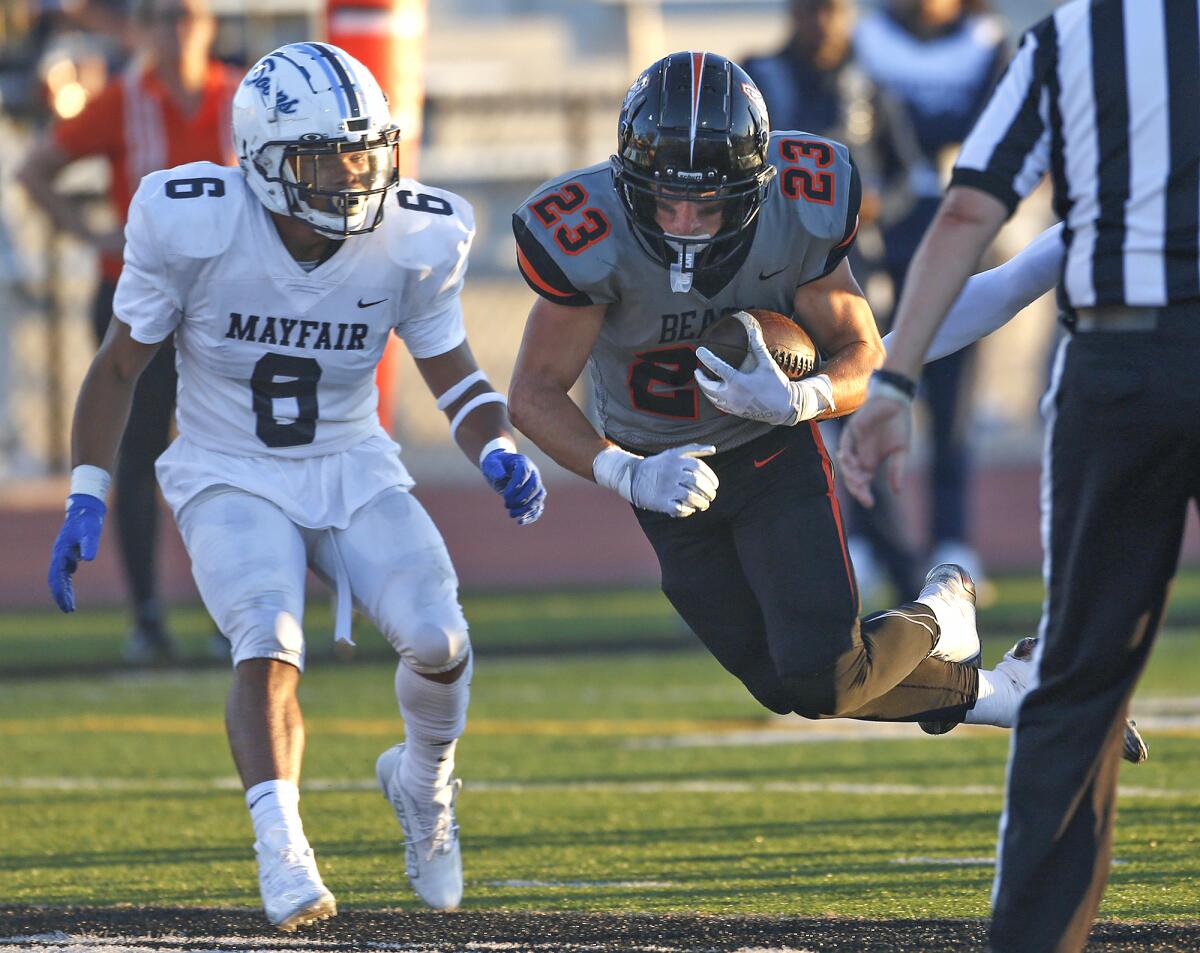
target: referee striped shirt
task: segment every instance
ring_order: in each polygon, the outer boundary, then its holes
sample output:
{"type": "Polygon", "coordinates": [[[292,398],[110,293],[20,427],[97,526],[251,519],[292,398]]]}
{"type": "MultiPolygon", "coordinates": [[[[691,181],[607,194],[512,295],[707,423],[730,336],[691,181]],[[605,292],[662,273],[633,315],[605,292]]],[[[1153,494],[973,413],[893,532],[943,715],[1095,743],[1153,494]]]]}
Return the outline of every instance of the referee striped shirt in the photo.
{"type": "Polygon", "coordinates": [[[1200,0],[1073,0],[1028,31],[989,103],[962,148],[951,183],[973,186],[993,195],[1012,209],[1050,172],[1056,213],[1063,220],[1067,253],[1062,286],[1071,307],[1119,304],[1148,307],[1200,298],[1200,0]]]}

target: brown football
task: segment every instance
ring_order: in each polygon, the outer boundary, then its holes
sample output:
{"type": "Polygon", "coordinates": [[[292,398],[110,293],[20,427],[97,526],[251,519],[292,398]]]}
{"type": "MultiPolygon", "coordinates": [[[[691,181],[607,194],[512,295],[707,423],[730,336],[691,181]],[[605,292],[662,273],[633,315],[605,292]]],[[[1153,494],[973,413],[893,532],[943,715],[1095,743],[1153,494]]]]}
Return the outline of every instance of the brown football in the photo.
{"type": "MultiPolygon", "coordinates": [[[[819,363],[816,349],[808,334],[792,319],[780,313],[762,309],[746,309],[747,313],[755,317],[761,327],[765,343],[776,363],[789,379],[797,380],[811,374],[819,363]]],[[[701,336],[698,342],[732,366],[741,370],[748,356],[747,335],[743,324],[734,315],[728,315],[711,324],[701,336]]]]}

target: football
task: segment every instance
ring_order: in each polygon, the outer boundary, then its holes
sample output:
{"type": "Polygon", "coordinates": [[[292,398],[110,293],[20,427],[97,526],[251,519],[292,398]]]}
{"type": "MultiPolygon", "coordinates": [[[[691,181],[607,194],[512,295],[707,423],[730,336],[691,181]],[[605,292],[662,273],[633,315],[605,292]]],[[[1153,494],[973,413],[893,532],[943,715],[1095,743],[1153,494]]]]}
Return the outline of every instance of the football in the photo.
{"type": "MultiPolygon", "coordinates": [[[[795,321],[780,313],[762,309],[746,309],[746,313],[756,318],[762,330],[764,341],[776,363],[789,379],[797,380],[811,374],[817,366],[818,359],[815,347],[808,335],[795,321]]],[[[738,369],[747,369],[748,341],[745,328],[735,316],[729,315],[716,321],[702,333],[699,342],[727,363],[738,369]]]]}

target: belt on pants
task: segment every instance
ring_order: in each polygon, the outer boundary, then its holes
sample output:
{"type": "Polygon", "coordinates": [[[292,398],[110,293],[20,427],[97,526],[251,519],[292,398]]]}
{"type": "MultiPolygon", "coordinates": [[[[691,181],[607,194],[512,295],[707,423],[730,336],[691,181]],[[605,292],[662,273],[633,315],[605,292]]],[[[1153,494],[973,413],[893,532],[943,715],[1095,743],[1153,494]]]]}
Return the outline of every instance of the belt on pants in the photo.
{"type": "Polygon", "coordinates": [[[1136,307],[1121,305],[1106,305],[1097,307],[1086,307],[1077,309],[1073,328],[1074,332],[1139,332],[1155,330],[1159,326],[1160,309],[1156,307],[1136,307]]]}

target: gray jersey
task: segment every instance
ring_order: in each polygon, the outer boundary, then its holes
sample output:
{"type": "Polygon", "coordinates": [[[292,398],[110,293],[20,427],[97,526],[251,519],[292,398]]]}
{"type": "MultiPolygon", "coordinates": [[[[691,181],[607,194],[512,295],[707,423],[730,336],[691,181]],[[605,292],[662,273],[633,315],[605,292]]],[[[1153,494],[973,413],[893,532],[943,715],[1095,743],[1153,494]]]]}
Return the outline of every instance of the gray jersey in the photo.
{"type": "Polygon", "coordinates": [[[558,177],[538,188],[513,216],[519,268],[530,287],[551,302],[568,306],[607,305],[605,318],[589,362],[598,412],[606,435],[626,447],[652,452],[692,442],[715,444],[719,450],[731,449],[764,433],[770,426],[719,413],[699,392],[693,378],[697,340],[707,326],[720,317],[743,308],[763,308],[791,315],[796,287],[830,273],[848,252],[856,233],[860,191],[857,174],[846,148],[839,143],[800,132],[777,132],[771,135],[768,157],[778,170],[755,222],[752,241],[726,265],[697,272],[689,290],[673,292],[669,269],[651,258],[640,245],[614,187],[611,165],[602,163],[558,177]]]}

